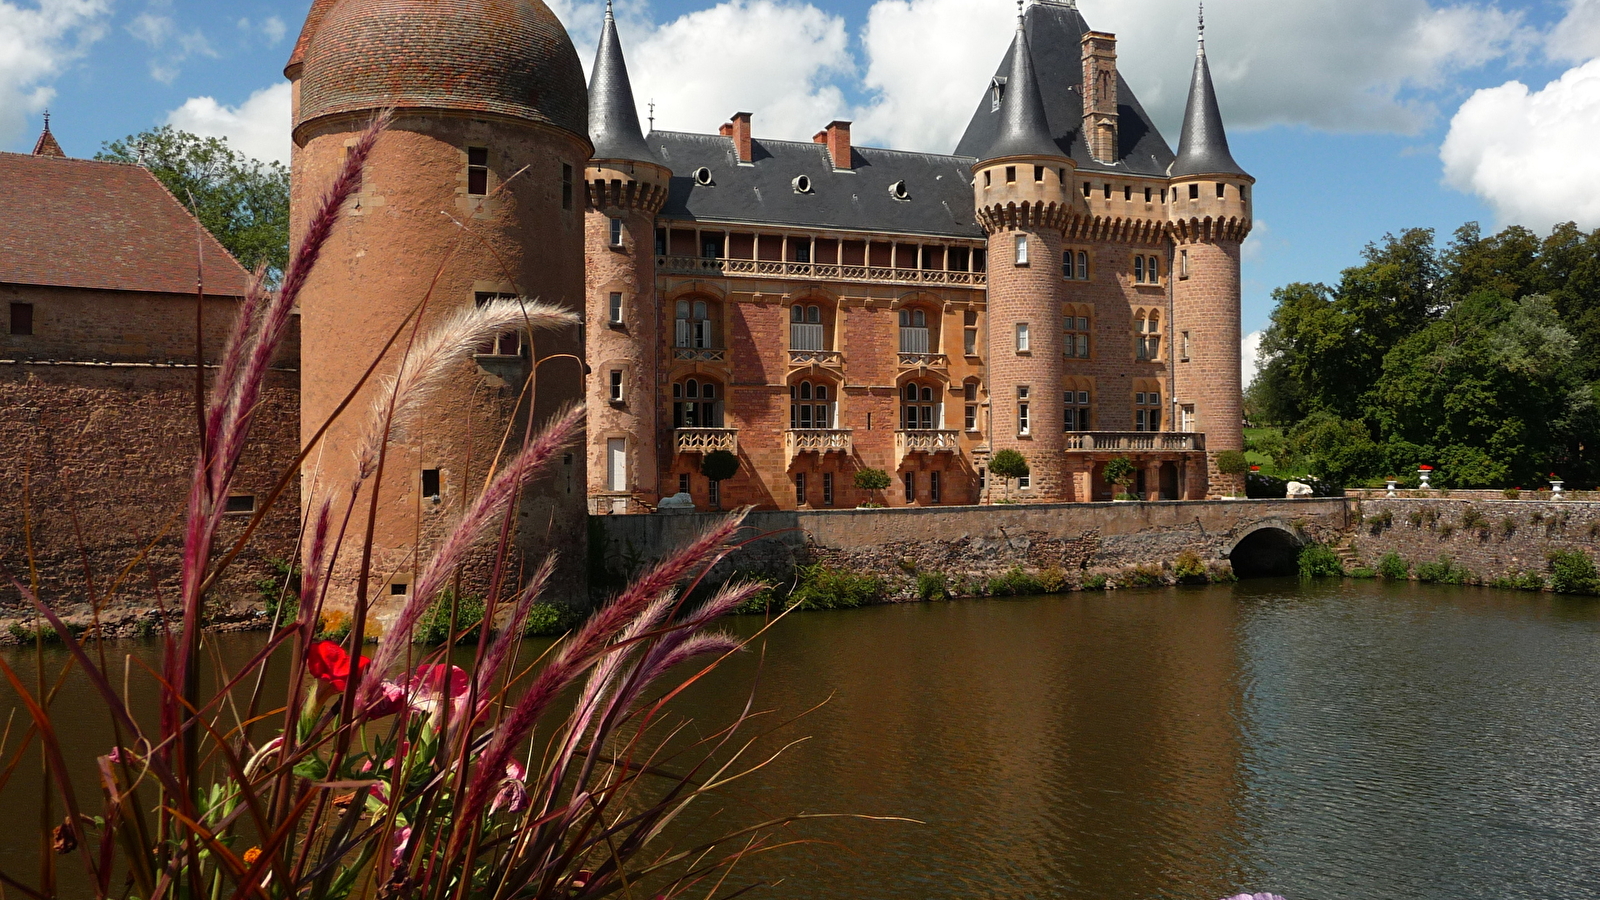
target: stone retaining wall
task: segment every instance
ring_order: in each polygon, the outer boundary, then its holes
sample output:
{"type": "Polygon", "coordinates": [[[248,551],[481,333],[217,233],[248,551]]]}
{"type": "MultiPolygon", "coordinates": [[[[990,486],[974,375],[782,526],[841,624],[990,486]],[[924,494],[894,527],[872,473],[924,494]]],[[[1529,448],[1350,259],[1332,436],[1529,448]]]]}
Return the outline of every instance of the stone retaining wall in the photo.
{"type": "MultiPolygon", "coordinates": [[[[1074,584],[1088,574],[1113,572],[1130,566],[1168,566],[1186,549],[1208,563],[1225,565],[1232,549],[1245,535],[1262,528],[1279,528],[1305,541],[1337,542],[1351,523],[1345,499],[1330,499],[1061,504],[821,511],[775,511],[751,513],[740,536],[751,543],[734,553],[712,577],[738,571],[788,581],[797,565],[817,563],[897,578],[912,572],[941,572],[955,582],[990,578],[1017,566],[1035,573],[1061,569],[1074,584]]],[[[630,571],[684,543],[718,519],[714,513],[682,515],[600,516],[591,518],[591,542],[597,559],[613,572],[630,571]]]]}
{"type": "Polygon", "coordinates": [[[1453,497],[1425,499],[1364,499],[1356,502],[1357,517],[1352,520],[1355,530],[1350,544],[1361,564],[1374,567],[1386,553],[1396,553],[1413,567],[1446,557],[1484,582],[1526,573],[1547,573],[1549,553],[1568,550],[1594,555],[1600,548],[1600,502],[1577,500],[1461,498],[1453,497]]]}

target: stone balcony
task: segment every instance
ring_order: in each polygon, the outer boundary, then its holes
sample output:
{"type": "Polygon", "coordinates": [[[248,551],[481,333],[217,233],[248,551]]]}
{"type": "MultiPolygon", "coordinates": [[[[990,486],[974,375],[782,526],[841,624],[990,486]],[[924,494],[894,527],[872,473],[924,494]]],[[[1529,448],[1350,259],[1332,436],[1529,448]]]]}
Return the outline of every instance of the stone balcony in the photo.
{"type": "Polygon", "coordinates": [[[726,362],[726,350],[722,348],[703,348],[675,347],[672,351],[674,360],[685,361],[726,362]]]}
{"type": "Polygon", "coordinates": [[[797,455],[804,453],[824,453],[837,452],[849,454],[853,451],[852,429],[791,429],[786,432],[786,461],[791,463],[797,455]]]}
{"type": "Polygon", "coordinates": [[[985,287],[986,273],[907,268],[752,260],[710,258],[686,256],[658,256],[655,261],[658,273],[735,277],[769,278],[904,285],[942,285],[972,287],[985,287]]]}
{"type": "Polygon", "coordinates": [[[959,453],[960,432],[953,429],[913,429],[911,430],[897,430],[895,434],[896,462],[897,469],[908,455],[923,453],[959,453]]]}
{"type": "Polygon", "coordinates": [[[901,369],[927,368],[932,369],[944,369],[948,367],[948,358],[946,354],[934,353],[900,352],[898,356],[898,362],[901,369]]]}
{"type": "Polygon", "coordinates": [[[687,453],[708,453],[719,450],[723,450],[736,454],[738,450],[738,429],[726,428],[679,428],[674,431],[675,452],[680,454],[687,453]]]}
{"type": "Polygon", "coordinates": [[[788,351],[790,367],[820,366],[830,368],[842,368],[842,352],[827,350],[804,350],[792,349],[788,351]]]}
{"type": "Polygon", "coordinates": [[[1170,451],[1201,451],[1205,449],[1204,435],[1200,433],[1154,432],[1069,432],[1064,435],[1065,449],[1069,452],[1170,451]]]}

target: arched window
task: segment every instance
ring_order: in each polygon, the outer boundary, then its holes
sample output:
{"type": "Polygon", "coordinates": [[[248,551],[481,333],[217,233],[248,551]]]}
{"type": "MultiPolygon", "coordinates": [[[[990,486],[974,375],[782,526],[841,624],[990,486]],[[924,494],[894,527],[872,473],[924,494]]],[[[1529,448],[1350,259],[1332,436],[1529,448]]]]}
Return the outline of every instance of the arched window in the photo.
{"type": "Polygon", "coordinates": [[[826,349],[824,327],[822,323],[822,311],[818,305],[793,305],[791,309],[791,350],[820,351],[826,349]]]}
{"type": "Polygon", "coordinates": [[[822,382],[814,383],[808,380],[790,386],[791,404],[791,429],[829,429],[834,427],[834,405],[830,398],[830,389],[828,384],[822,382]]]}
{"type": "Polygon", "coordinates": [[[1143,255],[1134,257],[1134,281],[1137,283],[1145,283],[1145,261],[1143,255]]]}
{"type": "Polygon", "coordinates": [[[922,308],[904,308],[899,311],[900,329],[900,353],[929,353],[931,345],[927,313],[922,308]]]}
{"type": "Polygon", "coordinates": [[[674,428],[722,428],[722,402],[718,386],[713,382],[691,377],[673,384],[673,418],[674,428]]]}
{"type": "Polygon", "coordinates": [[[1135,342],[1136,358],[1140,360],[1159,360],[1161,347],[1161,322],[1159,310],[1146,313],[1140,312],[1135,321],[1135,342]]]}
{"type": "Polygon", "coordinates": [[[901,390],[902,405],[901,428],[905,430],[930,430],[942,427],[942,404],[939,400],[940,390],[934,385],[916,382],[908,382],[901,390]]]}
{"type": "Polygon", "coordinates": [[[1077,276],[1077,280],[1088,280],[1089,276],[1088,255],[1086,251],[1080,251],[1076,254],[1077,276]]]}
{"type": "Polygon", "coordinates": [[[685,300],[676,301],[675,320],[675,347],[701,349],[715,347],[709,304],[703,300],[685,300]]]}
{"type": "Polygon", "coordinates": [[[1160,283],[1160,262],[1158,256],[1148,256],[1146,262],[1146,278],[1149,283],[1156,284],[1160,283]]]}

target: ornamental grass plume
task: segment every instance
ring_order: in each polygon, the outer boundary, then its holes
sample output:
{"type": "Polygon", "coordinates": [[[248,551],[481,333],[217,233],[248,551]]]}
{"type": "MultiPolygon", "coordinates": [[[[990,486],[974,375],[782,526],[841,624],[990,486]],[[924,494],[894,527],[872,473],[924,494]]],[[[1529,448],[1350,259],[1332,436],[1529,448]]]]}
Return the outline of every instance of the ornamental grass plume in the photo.
{"type": "MultiPolygon", "coordinates": [[[[74,666],[84,671],[113,727],[113,749],[94,763],[95,796],[84,793],[62,754],[45,695],[35,696],[3,658],[0,670],[33,718],[22,747],[37,741],[46,762],[45,807],[66,811],[53,846],[85,869],[82,896],[147,900],[511,900],[521,898],[735,896],[727,875],[744,855],[769,848],[769,833],[808,815],[781,816],[682,848],[669,844],[666,827],[686,809],[764,761],[739,768],[750,745],[750,711],[696,739],[662,722],[679,690],[653,691],[674,669],[699,658],[703,663],[683,684],[698,680],[743,643],[710,627],[762,586],[738,584],[700,592],[699,581],[728,551],[743,514],[728,516],[623,589],[536,662],[517,661],[522,625],[550,581],[549,558],[521,586],[498,635],[489,622],[472,672],[457,668],[445,656],[406,661],[410,675],[395,674],[421,611],[458,572],[467,550],[500,530],[496,574],[512,571],[505,536],[516,523],[516,496],[578,434],[583,412],[571,409],[525,437],[430,554],[410,599],[371,655],[314,635],[340,553],[357,553],[368,566],[371,548],[346,534],[326,495],[308,504],[298,615],[235,672],[216,667],[211,694],[199,691],[209,588],[238,552],[214,554],[217,528],[270,362],[283,338],[287,318],[387,122],[384,115],[354,145],[296,249],[277,294],[252,287],[200,415],[202,439],[187,510],[181,574],[183,630],[164,636],[162,670],[149,673],[162,698],[158,723],[141,722],[123,697],[132,669],[110,663],[95,631],[77,637],[44,601],[13,576],[10,581],[62,637],[74,666]],[[269,695],[288,698],[279,709],[267,709],[269,695]]],[[[445,319],[438,332],[417,330],[396,376],[378,384],[370,450],[377,455],[429,393],[430,383],[487,333],[571,322],[564,312],[532,302],[511,301],[445,319]]],[[[0,869],[0,893],[37,898],[61,897],[54,854],[44,854],[37,882],[0,869]]],[[[380,487],[382,466],[375,466],[343,502],[380,487]]],[[[360,622],[368,598],[357,597],[354,617],[360,622]]]]}

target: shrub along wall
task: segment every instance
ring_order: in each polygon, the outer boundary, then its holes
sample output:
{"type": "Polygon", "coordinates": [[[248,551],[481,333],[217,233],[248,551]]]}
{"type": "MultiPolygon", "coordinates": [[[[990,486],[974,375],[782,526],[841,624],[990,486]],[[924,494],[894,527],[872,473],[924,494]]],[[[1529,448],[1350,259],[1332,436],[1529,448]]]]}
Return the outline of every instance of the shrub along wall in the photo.
{"type": "MultiPolygon", "coordinates": [[[[1395,554],[1408,565],[1414,575],[1424,565],[1436,567],[1445,559],[1468,580],[1528,587],[1536,584],[1530,576],[1538,575],[1548,584],[1553,573],[1551,554],[1580,554],[1592,560],[1600,549],[1600,501],[1491,498],[1480,494],[1469,498],[1399,499],[1365,499],[1358,501],[1355,531],[1350,545],[1363,566],[1377,569],[1387,554],[1395,554]]],[[[1569,568],[1575,557],[1566,556],[1569,568]]]]}

